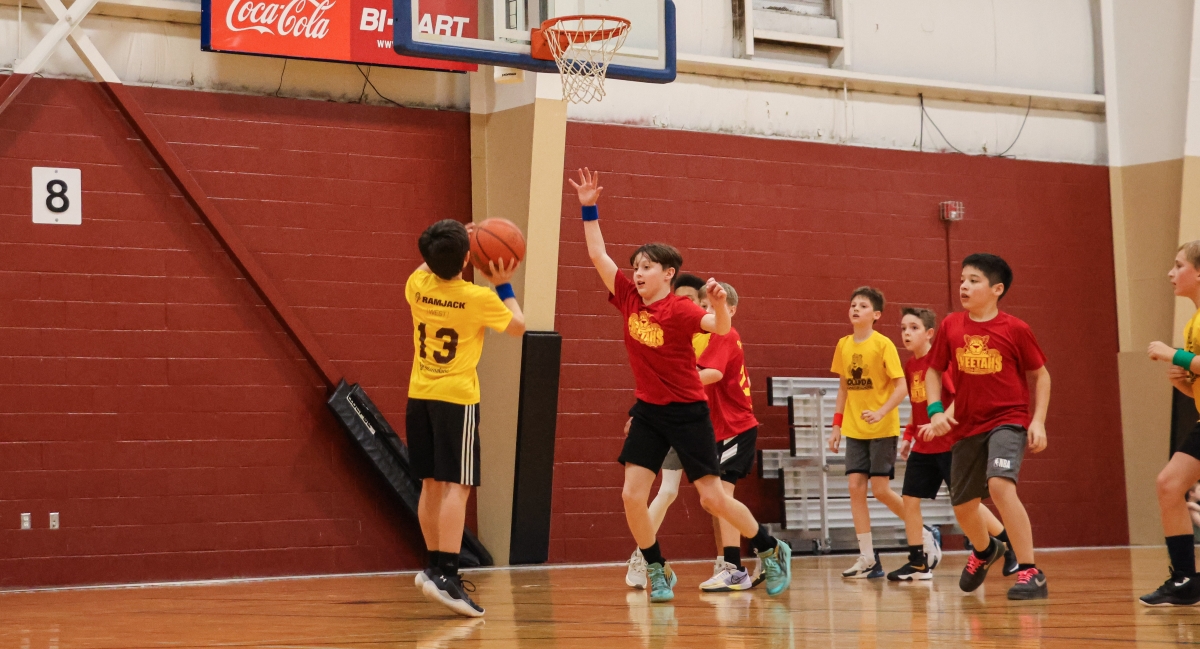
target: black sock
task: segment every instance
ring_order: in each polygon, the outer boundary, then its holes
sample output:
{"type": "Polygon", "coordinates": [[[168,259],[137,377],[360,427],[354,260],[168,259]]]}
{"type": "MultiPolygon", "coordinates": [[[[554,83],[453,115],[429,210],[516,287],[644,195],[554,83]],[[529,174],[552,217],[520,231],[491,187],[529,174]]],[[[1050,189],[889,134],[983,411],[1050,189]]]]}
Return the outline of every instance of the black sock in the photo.
{"type": "Polygon", "coordinates": [[[430,551],[428,559],[428,568],[435,569],[440,569],[441,555],[440,551],[430,551]]]}
{"type": "Polygon", "coordinates": [[[990,558],[994,550],[994,545],[997,541],[993,538],[989,538],[989,543],[982,551],[978,549],[974,550],[974,555],[977,559],[986,560],[990,558]]]}
{"type": "Polygon", "coordinates": [[[1190,534],[1166,537],[1166,543],[1173,571],[1184,576],[1191,576],[1196,574],[1194,541],[1194,536],[1190,534]]]}
{"type": "Polygon", "coordinates": [[[650,548],[641,548],[640,550],[647,564],[658,564],[665,565],[665,560],[663,556],[658,542],[656,541],[650,548]]]}
{"type": "Polygon", "coordinates": [[[1026,564],[1021,562],[1018,566],[1018,572],[1022,572],[1031,569],[1036,568],[1036,564],[1032,563],[1026,564]]]}
{"type": "Polygon", "coordinates": [[[442,552],[441,554],[441,563],[439,568],[443,574],[448,577],[457,576],[459,567],[459,554],[442,552]]]}
{"type": "Polygon", "coordinates": [[[1007,544],[1010,543],[1009,538],[1007,533],[1007,529],[1004,529],[1000,534],[996,535],[996,539],[1007,544]]]}
{"type": "Polygon", "coordinates": [[[741,559],[741,551],[740,546],[729,546],[723,548],[724,561],[735,566],[740,570],[743,569],[740,559],[741,559]]]}
{"type": "Polygon", "coordinates": [[[923,549],[923,545],[908,545],[909,553],[909,562],[915,565],[925,565],[926,561],[926,557],[923,549]]]}
{"type": "Polygon", "coordinates": [[[776,547],[777,543],[776,539],[769,535],[765,527],[760,524],[757,533],[751,540],[751,544],[755,551],[759,553],[770,551],[776,547]]]}

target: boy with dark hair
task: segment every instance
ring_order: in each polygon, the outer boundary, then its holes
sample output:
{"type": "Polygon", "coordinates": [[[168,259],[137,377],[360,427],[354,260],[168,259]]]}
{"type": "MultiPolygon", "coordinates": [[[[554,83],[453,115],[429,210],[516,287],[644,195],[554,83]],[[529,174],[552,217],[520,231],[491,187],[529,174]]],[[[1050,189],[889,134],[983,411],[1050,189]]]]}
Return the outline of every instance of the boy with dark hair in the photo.
{"type": "MultiPolygon", "coordinates": [[[[906,307],[902,311],[902,341],[907,350],[914,354],[904,366],[913,413],[901,441],[900,457],[907,460],[902,493],[907,539],[909,546],[909,562],[887,576],[890,581],[930,579],[941,557],[940,539],[931,528],[922,524],[921,499],[935,499],[942,484],[951,485],[952,446],[956,438],[955,432],[927,441],[921,437],[930,427],[927,406],[925,378],[929,363],[929,353],[935,333],[936,316],[930,309],[906,307]]],[[[980,515],[986,520],[989,534],[1008,544],[1007,532],[987,507],[980,503],[980,515]]],[[[943,375],[942,400],[952,418],[954,412],[952,384],[948,373],[943,375]]],[[[1017,571],[1016,554],[1007,546],[1005,553],[1004,575],[1010,575],[1017,571]]]]}
{"type": "MultiPolygon", "coordinates": [[[[648,507],[655,532],[661,527],[670,506],[677,497],[682,477],[683,469],[677,452],[672,448],[664,460],[661,468],[662,476],[658,492],[648,507]]],[[[675,295],[685,298],[701,306],[701,296],[706,297],[705,288],[707,282],[692,274],[679,272],[672,281],[672,287],[675,295]]],[[[648,583],[647,572],[647,565],[639,549],[635,548],[627,564],[626,584],[632,588],[645,589],[648,583]]],[[[697,360],[703,351],[711,334],[703,331],[694,335],[692,340],[697,360]]],[[[632,418],[625,425],[624,434],[628,434],[632,418]]]]}
{"type": "Polygon", "coordinates": [[[610,294],[609,301],[620,311],[625,321],[624,339],[636,385],[637,402],[629,412],[633,420],[619,460],[626,468],[622,495],[628,524],[646,562],[652,602],[671,601],[676,577],[663,557],[646,504],[654,480],[669,449],[674,447],[707,512],[731,522],[743,536],[749,537],[762,562],[769,595],[777,595],[789,587],[791,578],[790,547],[769,535],[745,506],[728,496],[720,484],[720,470],[712,424],[691,341],[692,335],[703,330],[724,335],[731,329],[726,292],[713,278],[705,286],[713,314],[671,292],[670,282],[683,263],[678,251],[665,244],[645,244],[632,254],[633,280],[627,278],[608,255],[599,224],[596,203],[602,191],[596,175],[585,169],[579,171],[579,182],[571,181],[580,201],[589,256],[610,294]]]}
{"type": "MultiPolygon", "coordinates": [[[[732,326],[726,335],[713,334],[698,362],[700,378],[705,388],[715,435],[717,453],[720,466],[720,483],[728,496],[733,499],[737,481],[749,475],[756,455],[757,422],[753,413],[750,382],[745,367],[744,348],[739,334],[732,326]]],[[[700,589],[706,592],[727,592],[747,590],[754,586],[754,580],[741,561],[741,536],[736,527],[715,515],[713,521],[719,555],[712,578],[702,583],[700,589]]],[[[719,283],[725,291],[730,318],[736,315],[739,298],[735,289],[727,283],[719,283]]]]}
{"type": "Polygon", "coordinates": [[[898,406],[907,394],[904,371],[895,346],[891,340],[873,329],[874,322],[882,316],[885,296],[876,289],[864,286],[852,292],[849,316],[854,332],[838,341],[830,370],[840,378],[832,430],[828,442],[830,452],[837,453],[844,435],[846,439],[845,467],[849,482],[851,508],[860,554],[853,566],[842,573],[843,577],[854,579],[873,579],[885,576],[878,554],[874,549],[867,497],[868,480],[874,497],[900,518],[904,518],[901,498],[891,490],[889,482],[893,479],[898,437],[900,433],[898,406]]]}
{"type": "Polygon", "coordinates": [[[495,283],[495,291],[464,281],[461,274],[469,259],[469,228],[449,218],[432,224],[420,237],[417,245],[425,262],[408,277],[405,290],[414,323],[414,353],[406,415],[406,434],[413,475],[422,482],[418,513],[423,536],[430,554],[428,566],[414,581],[428,599],[467,617],[481,617],[485,611],[469,597],[458,574],[459,555],[470,489],[479,485],[479,447],[478,428],[480,395],[476,368],[482,352],[485,327],[520,337],[525,331],[523,315],[509,280],[518,268],[515,259],[508,268],[490,265],[490,280],[495,283]]]}
{"type": "Polygon", "coordinates": [[[999,539],[990,537],[986,521],[980,514],[981,499],[990,496],[998,509],[1019,562],[1017,583],[1007,592],[1010,600],[1045,599],[1048,595],[1046,575],[1035,566],[1033,537],[1028,515],[1017,494],[1016,485],[1025,451],[1040,452],[1047,446],[1045,423],[1051,384],[1044,356],[1028,324],[998,309],[998,303],[1011,287],[1014,273],[1001,257],[981,253],[968,256],[962,263],[960,301],[965,310],[948,315],[934,338],[926,377],[927,409],[932,424],[924,439],[945,436],[954,425],[959,439],[952,448],[951,497],[957,521],[974,548],[960,577],[960,588],[969,593],[983,584],[989,567],[1004,556],[1005,546],[999,539]],[[953,418],[947,413],[942,401],[942,375],[951,370],[957,385],[953,418]],[[1028,382],[1031,378],[1036,383],[1031,416],[1028,382]]]}
{"type": "MultiPolygon", "coordinates": [[[[1157,488],[1160,511],[1170,563],[1170,577],[1154,592],[1141,597],[1139,601],[1148,606],[1192,606],[1200,603],[1200,584],[1196,572],[1194,531],[1189,511],[1192,504],[1187,496],[1200,478],[1200,423],[1197,423],[1157,477],[1157,488]]],[[[1183,394],[1193,398],[1200,408],[1200,391],[1194,386],[1200,365],[1195,359],[1200,350],[1200,241],[1192,241],[1180,247],[1168,276],[1173,286],[1175,296],[1190,299],[1198,310],[1184,327],[1184,348],[1176,349],[1159,340],[1151,343],[1147,351],[1151,360],[1170,363],[1167,375],[1171,384],[1183,394]]]]}

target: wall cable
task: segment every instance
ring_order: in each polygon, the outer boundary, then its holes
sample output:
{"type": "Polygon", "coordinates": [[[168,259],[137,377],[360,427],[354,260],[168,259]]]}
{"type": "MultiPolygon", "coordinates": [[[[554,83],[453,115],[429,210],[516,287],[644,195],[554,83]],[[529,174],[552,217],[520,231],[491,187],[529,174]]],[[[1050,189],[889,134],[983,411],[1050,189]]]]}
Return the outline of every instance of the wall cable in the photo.
{"type": "Polygon", "coordinates": [[[382,94],[374,85],[370,80],[368,74],[363,72],[362,67],[356,64],[355,66],[364,78],[366,85],[369,85],[376,93],[379,97],[392,104],[399,107],[404,107],[403,105],[382,94]]]}

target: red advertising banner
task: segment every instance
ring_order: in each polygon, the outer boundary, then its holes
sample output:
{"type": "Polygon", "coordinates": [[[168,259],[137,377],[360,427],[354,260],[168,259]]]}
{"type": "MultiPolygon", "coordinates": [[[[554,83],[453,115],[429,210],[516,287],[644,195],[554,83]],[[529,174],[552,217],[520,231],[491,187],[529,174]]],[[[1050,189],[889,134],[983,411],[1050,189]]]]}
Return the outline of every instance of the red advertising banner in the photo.
{"type": "MultiPolygon", "coordinates": [[[[398,55],[393,51],[393,21],[391,0],[202,0],[202,50],[251,54],[451,71],[473,71],[478,67],[474,64],[416,58],[398,55]]],[[[477,35],[477,0],[423,0],[418,21],[418,31],[471,38],[477,35]]]]}

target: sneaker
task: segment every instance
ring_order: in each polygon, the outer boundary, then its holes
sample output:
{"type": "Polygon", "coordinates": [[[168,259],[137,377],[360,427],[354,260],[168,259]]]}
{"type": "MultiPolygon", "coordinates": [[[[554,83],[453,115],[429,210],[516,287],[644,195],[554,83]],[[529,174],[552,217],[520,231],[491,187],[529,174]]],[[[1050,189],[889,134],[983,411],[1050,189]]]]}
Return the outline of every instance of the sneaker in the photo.
{"type": "Polygon", "coordinates": [[[792,574],[791,557],[792,553],[789,545],[781,540],[777,540],[775,549],[757,554],[762,563],[762,568],[767,588],[768,595],[775,596],[787,589],[790,585],[792,574]]]}
{"type": "Polygon", "coordinates": [[[427,567],[422,571],[417,573],[414,580],[414,585],[419,589],[423,589],[424,584],[430,581],[437,570],[431,567],[427,567]]]}
{"type": "Polygon", "coordinates": [[[677,577],[669,565],[655,563],[646,565],[646,572],[650,589],[650,601],[655,603],[670,601],[674,598],[673,589],[677,582],[677,577]]]}
{"type": "Polygon", "coordinates": [[[1170,577],[1154,592],[1138,598],[1142,604],[1148,606],[1193,606],[1200,603],[1200,579],[1195,575],[1187,576],[1176,573],[1172,570],[1170,577]]]}
{"type": "Polygon", "coordinates": [[[925,552],[928,562],[928,568],[931,570],[935,569],[940,563],[942,556],[941,534],[940,529],[925,524],[923,532],[923,551],[925,552]]]}
{"type": "Polygon", "coordinates": [[[628,564],[627,573],[625,578],[626,584],[630,587],[644,590],[647,586],[647,565],[639,549],[635,549],[627,563],[628,564]]]}
{"type": "Polygon", "coordinates": [[[754,586],[747,570],[722,561],[721,569],[712,577],[700,585],[700,590],[706,592],[731,592],[748,590],[754,586]]]}
{"type": "Polygon", "coordinates": [[[989,568],[1003,557],[1004,551],[1004,544],[998,540],[993,538],[991,544],[993,549],[991,555],[986,559],[979,559],[973,551],[968,555],[967,563],[960,577],[960,588],[965,592],[971,592],[979,588],[983,584],[989,568]]]}
{"type": "Polygon", "coordinates": [[[484,615],[484,609],[474,602],[467,593],[475,591],[474,585],[470,582],[462,580],[459,576],[447,576],[435,573],[423,587],[423,593],[427,600],[441,604],[458,614],[468,617],[480,617],[484,615]]]}
{"type": "Polygon", "coordinates": [[[1011,545],[1006,543],[1006,549],[1004,555],[1004,564],[1002,572],[1003,576],[1010,576],[1017,573],[1019,569],[1019,562],[1011,545]]]}
{"type": "Polygon", "coordinates": [[[884,577],[885,574],[880,561],[878,552],[876,551],[873,559],[866,557],[860,555],[853,566],[842,573],[843,578],[858,579],[872,579],[884,577]]]}
{"type": "Polygon", "coordinates": [[[761,560],[756,560],[756,564],[755,568],[751,573],[752,587],[756,587],[765,580],[765,574],[763,571],[763,565],[761,560]]]}
{"type": "Polygon", "coordinates": [[[899,569],[887,574],[887,580],[895,582],[904,581],[928,580],[933,578],[932,571],[931,562],[925,561],[919,563],[915,563],[911,560],[899,569]]]}
{"type": "Polygon", "coordinates": [[[1048,597],[1047,579],[1044,573],[1038,568],[1031,568],[1017,573],[1017,583],[1009,589],[1007,596],[1008,600],[1023,600],[1044,599],[1048,597]]]}

